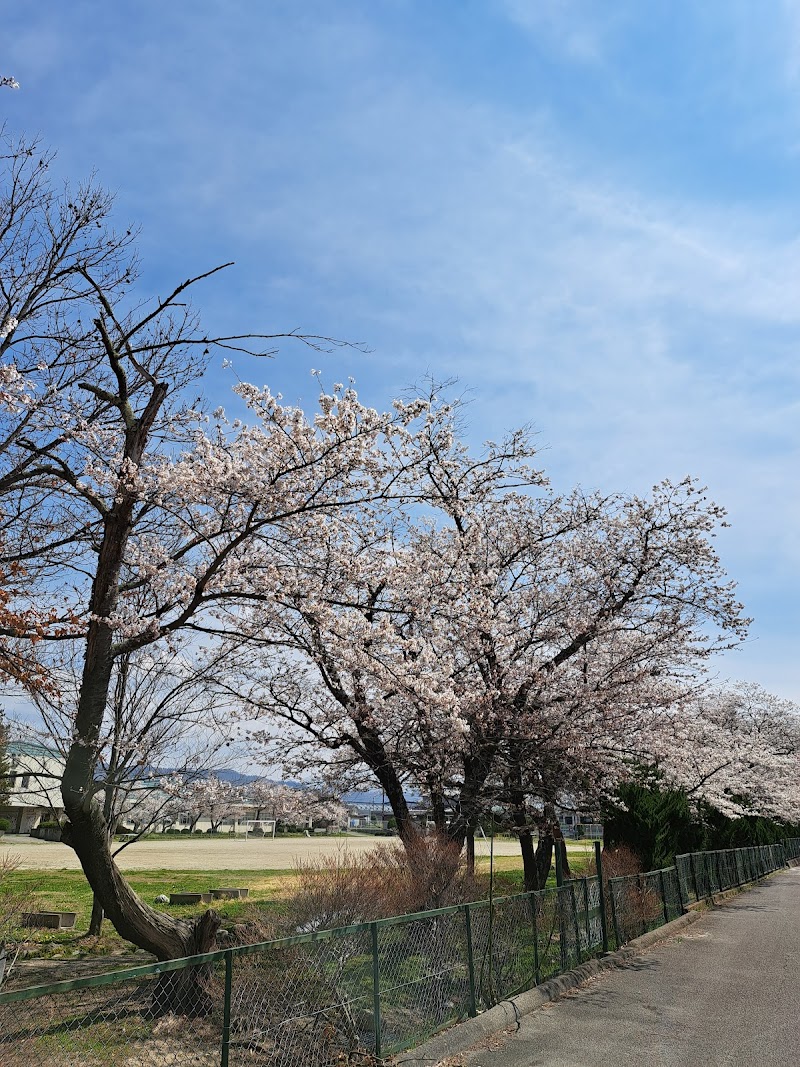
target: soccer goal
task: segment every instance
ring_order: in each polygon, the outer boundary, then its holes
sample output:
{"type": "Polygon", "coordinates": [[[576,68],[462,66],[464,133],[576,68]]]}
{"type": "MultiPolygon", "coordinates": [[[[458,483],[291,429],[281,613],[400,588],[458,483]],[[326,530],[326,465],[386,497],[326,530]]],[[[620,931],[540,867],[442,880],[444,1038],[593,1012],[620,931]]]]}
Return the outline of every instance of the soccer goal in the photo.
{"type": "Polygon", "coordinates": [[[247,820],[245,823],[245,839],[252,837],[275,837],[276,821],[271,819],[261,819],[257,820],[247,820]]]}

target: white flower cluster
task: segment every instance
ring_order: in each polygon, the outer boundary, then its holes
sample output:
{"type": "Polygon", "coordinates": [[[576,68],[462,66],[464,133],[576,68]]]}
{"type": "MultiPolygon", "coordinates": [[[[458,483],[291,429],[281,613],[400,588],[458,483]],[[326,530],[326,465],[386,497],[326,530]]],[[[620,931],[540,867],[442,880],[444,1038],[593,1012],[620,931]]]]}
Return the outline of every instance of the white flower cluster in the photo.
{"type": "Polygon", "coordinates": [[[8,314],[0,327],[0,340],[3,340],[16,330],[19,324],[18,319],[8,314]]]}
{"type": "Polygon", "coordinates": [[[18,412],[23,407],[32,403],[32,383],[25,379],[13,362],[8,364],[0,364],[0,406],[10,413],[18,412]]]}

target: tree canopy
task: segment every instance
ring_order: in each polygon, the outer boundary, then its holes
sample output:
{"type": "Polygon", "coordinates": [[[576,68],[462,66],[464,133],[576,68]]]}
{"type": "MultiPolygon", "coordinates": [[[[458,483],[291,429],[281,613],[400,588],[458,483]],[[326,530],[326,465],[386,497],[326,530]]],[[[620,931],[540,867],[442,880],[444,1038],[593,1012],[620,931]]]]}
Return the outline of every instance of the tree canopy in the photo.
{"type": "Polygon", "coordinates": [[[481,819],[498,809],[520,837],[528,886],[540,885],[549,865],[558,804],[597,805],[645,763],[656,763],[665,779],[711,803],[781,816],[796,805],[796,709],[740,692],[735,699],[712,691],[703,677],[711,655],[742,640],[748,623],[713,544],[726,514],[693,479],[660,482],[646,495],[553,491],[540,468],[533,433],[524,427],[478,450],[468,444],[461,402],[433,383],[379,410],[364,404],[350,384],[322,390],[313,414],[287,404],[270,388],[240,382],[235,391],[249,414],[244,422],[196,402],[197,383],[214,351],[266,354],[280,335],[319,349],[339,342],[300,333],[217,335],[204,329],[188,298],[222,267],[193,275],[156,300],[140,296],[132,230],[113,230],[110,198],[93,184],[56,191],[49,177],[50,156],[28,142],[8,143],[3,161],[0,244],[0,672],[33,694],[63,744],[64,839],[74,848],[97,899],[122,935],[163,959],[209,949],[220,921],[212,911],[196,921],[171,919],[136,898],[116,865],[110,845],[112,813],[100,800],[102,779],[143,758],[147,738],[174,739],[174,703],[162,697],[168,689],[199,710],[212,693],[217,709],[262,745],[263,759],[343,785],[373,778],[384,788],[410,857],[416,833],[406,802],[409,786],[425,793],[438,831],[468,846],[481,819]],[[119,679],[132,670],[173,662],[175,681],[140,703],[120,698],[119,679]]]}

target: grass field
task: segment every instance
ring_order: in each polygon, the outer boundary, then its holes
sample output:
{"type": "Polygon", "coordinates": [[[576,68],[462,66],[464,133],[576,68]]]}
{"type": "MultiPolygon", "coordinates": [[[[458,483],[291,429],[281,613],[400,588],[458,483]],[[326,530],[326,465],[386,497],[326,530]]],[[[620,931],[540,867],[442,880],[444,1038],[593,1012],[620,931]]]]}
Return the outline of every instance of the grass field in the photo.
{"type": "MultiPolygon", "coordinates": [[[[99,940],[86,936],[92,909],[92,893],[81,871],[16,871],[8,877],[9,888],[20,892],[29,900],[30,910],[76,912],[75,930],[64,931],[15,927],[9,933],[16,941],[23,941],[31,948],[38,945],[39,955],[53,957],[62,955],[80,957],[124,951],[135,951],[134,947],[118,936],[109,923],[105,923],[103,936],[99,940]]],[[[294,876],[292,871],[222,871],[207,872],[172,870],[131,872],[128,879],[133,889],[148,903],[177,917],[187,917],[205,910],[209,905],[174,906],[154,904],[154,897],[177,892],[204,892],[221,887],[249,887],[250,893],[248,900],[221,900],[213,905],[223,916],[225,925],[245,921],[256,913],[276,907],[290,890],[294,876]]]]}
{"type": "MultiPolygon", "coordinates": [[[[13,871],[6,879],[7,891],[23,893],[28,899],[27,910],[77,912],[75,930],[61,931],[15,927],[8,932],[14,940],[25,943],[26,955],[44,958],[78,959],[137,951],[122,939],[106,921],[102,938],[89,938],[87,933],[92,907],[92,894],[80,870],[24,870],[13,871]]],[[[178,892],[204,892],[221,887],[247,887],[251,891],[247,900],[225,900],[214,902],[213,907],[223,915],[223,928],[271,914],[278,915],[295,882],[296,872],[291,868],[256,871],[252,869],[219,869],[208,871],[188,869],[132,870],[126,875],[133,889],[148,903],[177,917],[188,917],[204,910],[208,905],[175,906],[154,904],[155,896],[178,892]]],[[[495,895],[511,894],[523,890],[521,860],[518,855],[499,855],[494,857],[495,895]]],[[[580,875],[592,857],[591,843],[568,842],[569,861],[574,874],[580,875]]],[[[477,856],[477,872],[488,875],[489,857],[477,856]]]]}

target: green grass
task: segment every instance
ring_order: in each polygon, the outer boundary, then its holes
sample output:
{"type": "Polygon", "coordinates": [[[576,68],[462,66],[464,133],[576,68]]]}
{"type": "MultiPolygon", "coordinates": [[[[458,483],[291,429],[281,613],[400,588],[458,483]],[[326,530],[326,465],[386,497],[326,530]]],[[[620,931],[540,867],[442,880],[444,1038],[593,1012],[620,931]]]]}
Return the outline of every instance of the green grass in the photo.
{"type": "MultiPolygon", "coordinates": [[[[24,871],[11,872],[6,883],[10,891],[18,890],[28,901],[26,910],[76,912],[75,930],[63,931],[17,927],[10,929],[10,937],[24,942],[39,956],[80,958],[87,956],[136,951],[135,947],[119,937],[108,922],[104,924],[102,937],[98,940],[86,936],[92,909],[92,895],[82,871],[24,871]]],[[[212,906],[223,916],[223,926],[247,921],[258,913],[279,908],[295,877],[292,871],[266,871],[234,870],[209,872],[161,870],[132,872],[127,877],[131,886],[144,901],[156,908],[176,917],[189,917],[206,911],[208,904],[177,906],[153,903],[155,896],[178,892],[202,892],[221,887],[247,887],[251,892],[246,900],[216,900],[212,906]]]]}
{"type": "MultiPolygon", "coordinates": [[[[76,921],[74,930],[62,931],[16,927],[8,931],[14,940],[26,943],[28,955],[55,958],[79,958],[140,951],[120,937],[106,921],[100,939],[87,937],[92,907],[92,894],[81,871],[53,870],[44,871],[24,870],[12,872],[5,883],[10,891],[18,890],[28,898],[26,910],[76,912],[76,921]]],[[[283,902],[290,893],[296,875],[294,870],[233,870],[211,871],[154,870],[129,872],[126,877],[133,889],[148,904],[173,916],[186,918],[202,913],[209,905],[172,906],[154,904],[155,896],[181,892],[203,892],[220,887],[247,887],[251,890],[248,899],[215,901],[213,907],[222,914],[224,927],[254,919],[266,912],[279,913],[283,902]]],[[[521,856],[494,856],[494,892],[496,896],[523,892],[521,856]]],[[[592,843],[569,842],[567,846],[572,875],[581,876],[593,858],[592,843]]],[[[484,877],[488,874],[489,858],[481,855],[477,860],[477,872],[484,877]]],[[[554,867],[547,885],[555,885],[554,867]]]]}
{"type": "MultiPolygon", "coordinates": [[[[524,890],[521,856],[494,856],[495,895],[516,893],[524,890]]],[[[593,842],[583,841],[567,841],[567,855],[573,877],[583,877],[594,860],[593,842]]],[[[476,868],[479,874],[485,876],[489,870],[489,856],[479,856],[476,860],[476,868]]],[[[555,865],[552,864],[547,884],[548,887],[556,885],[555,865]]]]}

